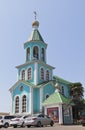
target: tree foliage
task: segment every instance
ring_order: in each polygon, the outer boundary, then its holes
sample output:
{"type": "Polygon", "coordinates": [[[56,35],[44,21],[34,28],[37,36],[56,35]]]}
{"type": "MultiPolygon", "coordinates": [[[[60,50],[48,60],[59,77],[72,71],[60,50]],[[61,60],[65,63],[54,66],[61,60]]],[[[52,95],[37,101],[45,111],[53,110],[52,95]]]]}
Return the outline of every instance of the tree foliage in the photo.
{"type": "Polygon", "coordinates": [[[82,99],[83,97],[84,89],[81,83],[72,83],[70,89],[70,94],[73,100],[78,100],[78,101],[82,99]]]}
{"type": "Polygon", "coordinates": [[[70,89],[70,95],[72,99],[72,101],[73,101],[75,105],[73,107],[73,118],[77,120],[81,119],[80,118],[80,115],[81,111],[85,109],[85,102],[83,97],[84,91],[84,89],[81,83],[72,83],[70,89]]]}

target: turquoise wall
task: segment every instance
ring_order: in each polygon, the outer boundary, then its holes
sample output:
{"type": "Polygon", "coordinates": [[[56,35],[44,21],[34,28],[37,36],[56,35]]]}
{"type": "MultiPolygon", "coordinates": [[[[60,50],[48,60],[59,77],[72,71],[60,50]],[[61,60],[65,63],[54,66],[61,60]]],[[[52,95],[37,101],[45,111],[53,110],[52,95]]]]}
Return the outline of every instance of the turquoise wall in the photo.
{"type": "Polygon", "coordinates": [[[34,88],[33,91],[33,113],[41,112],[40,111],[40,89],[38,88],[34,88]]]}
{"type": "Polygon", "coordinates": [[[46,98],[47,93],[49,95],[53,94],[55,91],[55,87],[51,84],[46,85],[43,89],[43,102],[46,98]]]}
{"type": "Polygon", "coordinates": [[[53,71],[50,67],[46,66],[41,65],[43,64],[38,64],[38,83],[41,83],[46,80],[42,80],[40,77],[40,72],[41,66],[44,70],[44,71],[46,77],[46,70],[49,70],[50,76],[50,80],[52,80],[52,71],[53,71]]]}
{"type": "MultiPolygon", "coordinates": [[[[33,58],[33,48],[34,46],[38,46],[39,52],[39,57],[40,55],[39,60],[41,56],[41,48],[44,48],[45,52],[46,50],[46,46],[47,48],[46,44],[45,44],[42,42],[27,42],[24,46],[24,47],[27,51],[27,48],[30,48],[30,52],[31,56],[30,55],[31,59],[30,60],[34,59],[33,58]]],[[[46,57],[45,56],[45,58],[46,58],[46,57]]],[[[46,62],[46,59],[45,60],[46,62]]]]}
{"type": "Polygon", "coordinates": [[[32,69],[32,78],[33,79],[29,80],[29,82],[34,83],[34,64],[30,64],[28,68],[28,65],[23,66],[25,67],[21,66],[18,70],[18,80],[20,80],[21,71],[24,69],[25,70],[26,70],[31,67],[32,69]]]}
{"type": "MultiPolygon", "coordinates": [[[[42,66],[44,68],[44,72],[46,72],[46,70],[49,70],[50,76],[50,80],[52,80],[52,70],[53,72],[52,68],[51,68],[47,66],[43,66],[42,64],[38,64],[38,84],[43,82],[44,80],[45,82],[45,78],[43,81],[40,77],[40,70],[42,66]]],[[[22,65],[19,69],[18,67],[18,80],[22,80],[20,78],[22,77],[20,77],[21,75],[22,70],[27,70],[28,68],[28,65],[24,65],[24,68],[22,65]]],[[[30,64],[29,67],[33,68],[32,69],[32,79],[28,81],[34,84],[34,71],[35,67],[34,63],[32,64],[30,64]]],[[[46,73],[45,74],[46,76],[46,73]]]]}
{"type": "Polygon", "coordinates": [[[63,92],[61,91],[62,89],[62,85],[64,88],[64,95],[69,98],[70,97],[69,92],[70,92],[70,88],[69,84],[65,84],[65,83],[58,82],[60,91],[63,92]]]}
{"type": "Polygon", "coordinates": [[[37,42],[35,41],[33,42],[28,42],[24,44],[24,49],[28,49],[26,48],[31,47],[32,49],[32,47],[37,45],[38,46],[40,47],[38,48],[42,48],[42,47],[46,49],[47,45],[42,42],[38,42],[37,40],[37,42]]]}
{"type": "Polygon", "coordinates": [[[27,99],[27,112],[29,112],[29,104],[30,106],[29,102],[30,98],[29,100],[30,87],[25,85],[22,83],[21,83],[13,90],[12,99],[12,112],[13,114],[15,110],[13,109],[15,109],[14,106],[15,101],[14,103],[15,96],[19,96],[21,98],[19,98],[21,102],[21,100],[23,95],[26,95],[27,99]],[[20,87],[23,86],[23,91],[20,91],[20,87]]]}

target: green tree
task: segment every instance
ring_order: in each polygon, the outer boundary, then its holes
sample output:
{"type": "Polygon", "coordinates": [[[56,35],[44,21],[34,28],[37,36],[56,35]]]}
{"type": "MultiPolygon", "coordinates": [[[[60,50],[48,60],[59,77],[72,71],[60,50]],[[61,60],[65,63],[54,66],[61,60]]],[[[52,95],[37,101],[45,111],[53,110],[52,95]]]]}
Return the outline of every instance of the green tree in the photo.
{"type": "Polygon", "coordinates": [[[73,107],[73,117],[74,119],[79,120],[80,119],[80,115],[81,111],[85,108],[85,103],[83,97],[84,89],[81,83],[72,83],[70,89],[70,94],[71,98],[75,105],[73,107]]]}
{"type": "Polygon", "coordinates": [[[70,94],[74,102],[75,101],[80,101],[83,97],[84,89],[81,83],[72,83],[70,89],[70,94]]]}

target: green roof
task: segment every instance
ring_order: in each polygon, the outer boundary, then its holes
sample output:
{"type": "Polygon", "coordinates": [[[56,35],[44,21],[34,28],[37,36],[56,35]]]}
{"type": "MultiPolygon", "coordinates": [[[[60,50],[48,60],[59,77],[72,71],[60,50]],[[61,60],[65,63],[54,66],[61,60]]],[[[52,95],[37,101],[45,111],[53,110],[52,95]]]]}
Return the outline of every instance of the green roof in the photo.
{"type": "Polygon", "coordinates": [[[28,86],[36,87],[35,86],[35,85],[27,81],[23,80],[20,80],[16,82],[9,90],[10,92],[15,89],[18,84],[22,83],[28,86]]]}
{"type": "Polygon", "coordinates": [[[57,76],[53,76],[53,79],[57,81],[57,82],[61,82],[67,84],[72,84],[72,83],[59,77],[57,76]]]}
{"type": "Polygon", "coordinates": [[[35,85],[34,84],[29,82],[30,81],[24,80],[20,80],[16,82],[9,90],[10,92],[14,89],[15,89],[18,84],[22,83],[28,86],[30,86],[34,88],[38,88],[46,86],[48,84],[53,84],[53,81],[52,80],[48,82],[49,81],[45,82],[35,85]]]}
{"type": "Polygon", "coordinates": [[[29,41],[40,41],[44,42],[44,41],[41,35],[38,30],[39,29],[34,29],[32,32],[31,37],[30,35],[29,41]]]}
{"type": "Polygon", "coordinates": [[[60,92],[57,91],[51,95],[50,96],[50,97],[46,99],[43,103],[43,105],[47,105],[60,104],[58,103],[63,104],[69,104],[70,103],[70,99],[69,99],[60,93],[60,92]]]}

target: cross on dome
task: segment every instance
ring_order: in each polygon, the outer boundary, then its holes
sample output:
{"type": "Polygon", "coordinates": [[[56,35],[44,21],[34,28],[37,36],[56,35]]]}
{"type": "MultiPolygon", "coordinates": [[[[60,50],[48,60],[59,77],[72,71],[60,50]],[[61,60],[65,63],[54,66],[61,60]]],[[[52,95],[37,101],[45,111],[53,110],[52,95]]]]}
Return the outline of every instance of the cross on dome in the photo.
{"type": "Polygon", "coordinates": [[[32,23],[32,27],[35,29],[37,29],[39,27],[39,23],[36,19],[37,14],[35,10],[34,13],[35,17],[34,15],[35,19],[36,20],[32,23]]]}
{"type": "Polygon", "coordinates": [[[36,18],[37,14],[35,10],[34,13],[35,17],[34,15],[35,19],[36,21],[36,18]]]}

